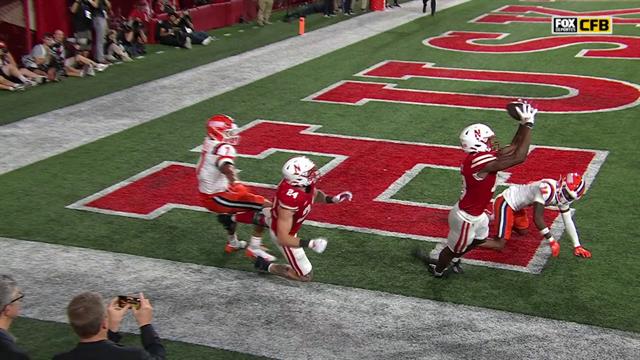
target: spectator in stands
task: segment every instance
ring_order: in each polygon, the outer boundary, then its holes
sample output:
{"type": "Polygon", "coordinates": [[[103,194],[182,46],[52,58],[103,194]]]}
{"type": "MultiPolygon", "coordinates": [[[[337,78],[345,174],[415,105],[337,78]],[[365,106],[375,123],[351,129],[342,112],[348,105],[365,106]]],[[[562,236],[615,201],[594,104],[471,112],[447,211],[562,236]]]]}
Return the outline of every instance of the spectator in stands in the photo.
{"type": "Polygon", "coordinates": [[[5,79],[12,83],[17,84],[19,83],[28,86],[33,86],[42,83],[46,78],[45,76],[39,75],[25,68],[19,68],[13,57],[10,53],[5,43],[0,40],[0,77],[5,79]]]}
{"type": "Polygon", "coordinates": [[[75,68],[73,63],[67,62],[67,58],[74,59],[75,55],[75,51],[69,46],[72,53],[68,55],[67,47],[68,45],[65,40],[65,34],[60,30],[56,30],[54,33],[54,44],[50,46],[52,53],[52,58],[58,72],[58,76],[64,75],[74,77],[82,77],[85,75],[84,71],[75,68]]]}
{"type": "Polygon", "coordinates": [[[121,42],[119,38],[117,30],[109,30],[107,37],[107,41],[105,45],[105,58],[112,62],[121,61],[128,62],[132,61],[130,56],[121,42]]]}
{"type": "Polygon", "coordinates": [[[343,8],[343,14],[347,16],[349,16],[353,14],[352,7],[352,0],[343,0],[343,4],[342,2],[343,8]]]}
{"type": "Polygon", "coordinates": [[[360,8],[362,12],[367,11],[369,6],[369,0],[361,0],[361,8],[360,8]]]}
{"type": "Polygon", "coordinates": [[[0,77],[0,89],[3,90],[13,91],[24,90],[25,88],[24,84],[19,83],[15,83],[3,77],[0,77]]]}
{"type": "MultiPolygon", "coordinates": [[[[434,16],[436,11],[436,0],[431,0],[430,6],[431,12],[431,16],[434,16]]],[[[426,14],[427,2],[430,0],[423,0],[423,7],[422,12],[426,14]]]]}
{"type": "Polygon", "coordinates": [[[336,16],[335,15],[335,1],[333,0],[324,0],[324,10],[323,8],[324,13],[324,17],[336,16]]]}
{"type": "Polygon", "coordinates": [[[9,329],[14,319],[18,317],[21,311],[23,295],[12,277],[7,275],[0,275],[0,359],[15,360],[28,360],[29,358],[26,352],[17,347],[15,340],[9,332],[9,329]]]}
{"type": "Polygon", "coordinates": [[[273,0],[258,0],[258,4],[257,23],[258,26],[263,26],[266,24],[273,24],[269,21],[273,5],[273,0]]]}
{"type": "Polygon", "coordinates": [[[179,12],[169,9],[169,16],[168,20],[172,26],[175,31],[181,31],[185,33],[191,40],[191,44],[198,44],[207,45],[214,39],[205,32],[195,31],[192,23],[191,18],[188,12],[179,12]]]}
{"type": "Polygon", "coordinates": [[[79,344],[70,351],[54,356],[53,360],[65,360],[86,359],[103,360],[120,359],[124,360],[135,359],[165,359],[165,350],[152,326],[153,309],[149,301],[140,292],[139,309],[127,304],[123,307],[119,306],[118,298],[114,298],[105,310],[101,294],[93,292],[85,292],[73,298],[66,309],[70,325],[80,339],[79,344]],[[140,329],[141,340],[144,349],[123,346],[118,343],[122,336],[118,333],[121,322],[129,309],[131,309],[140,329]]]}
{"type": "Polygon", "coordinates": [[[80,45],[80,50],[90,50],[92,41],[92,11],[93,7],[89,2],[89,0],[71,0],[72,2],[70,10],[73,15],[72,20],[74,28],[74,36],[78,45],[80,45]]]}
{"type": "Polygon", "coordinates": [[[128,17],[129,21],[137,20],[142,22],[146,24],[153,18],[154,14],[147,0],[136,0],[135,4],[128,17]]]}
{"type": "Polygon", "coordinates": [[[169,13],[171,10],[175,11],[179,9],[180,9],[179,2],[178,0],[155,0],[153,7],[153,11],[157,14],[165,13],[169,13]]]}
{"type": "Polygon", "coordinates": [[[34,46],[30,53],[22,57],[22,62],[27,69],[39,75],[46,76],[49,81],[60,81],[56,67],[52,65],[52,52],[51,48],[55,43],[52,33],[45,33],[43,36],[42,43],[34,46]]]}
{"type": "Polygon", "coordinates": [[[142,22],[136,18],[124,25],[118,35],[118,39],[128,53],[132,57],[137,57],[146,54],[145,44],[147,43],[147,37],[144,31],[144,26],[142,22]]]}
{"type": "Polygon", "coordinates": [[[178,28],[174,28],[169,20],[164,21],[160,20],[157,25],[157,32],[156,36],[160,44],[172,46],[181,47],[188,49],[191,49],[191,38],[189,38],[185,32],[178,28]]]}
{"type": "Polygon", "coordinates": [[[109,0],[88,0],[93,9],[92,18],[93,16],[93,25],[96,39],[95,42],[95,60],[100,63],[104,63],[107,61],[104,57],[104,47],[106,40],[106,36],[108,28],[107,21],[108,14],[111,10],[111,4],[109,0]]]}

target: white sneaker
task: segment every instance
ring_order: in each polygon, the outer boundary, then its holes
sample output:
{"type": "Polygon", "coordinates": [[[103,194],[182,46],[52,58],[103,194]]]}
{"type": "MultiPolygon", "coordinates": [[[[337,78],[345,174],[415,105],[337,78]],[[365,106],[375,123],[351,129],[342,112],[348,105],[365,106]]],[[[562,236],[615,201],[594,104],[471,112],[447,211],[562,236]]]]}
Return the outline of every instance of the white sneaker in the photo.
{"type": "Polygon", "coordinates": [[[23,91],[25,90],[25,86],[22,84],[18,84],[16,83],[8,90],[13,91],[23,91]]]}
{"type": "Polygon", "coordinates": [[[191,49],[192,47],[191,38],[187,37],[185,42],[184,47],[187,49],[191,49]]]}
{"type": "Polygon", "coordinates": [[[95,76],[94,66],[88,65],[85,69],[84,71],[86,75],[91,76],[95,76]]]}
{"type": "Polygon", "coordinates": [[[258,257],[261,257],[266,260],[270,262],[276,261],[276,257],[268,253],[268,252],[261,248],[249,247],[247,247],[245,253],[248,257],[255,259],[258,257]]]}
{"type": "Polygon", "coordinates": [[[212,38],[210,37],[208,37],[202,41],[202,45],[206,46],[207,45],[212,41],[212,38]]]}
{"type": "MultiPolygon", "coordinates": [[[[97,72],[101,72],[103,71],[110,66],[106,64],[97,63],[95,67],[95,70],[99,71],[97,72]]],[[[92,69],[94,68],[92,67],[91,67],[92,69]]]]}

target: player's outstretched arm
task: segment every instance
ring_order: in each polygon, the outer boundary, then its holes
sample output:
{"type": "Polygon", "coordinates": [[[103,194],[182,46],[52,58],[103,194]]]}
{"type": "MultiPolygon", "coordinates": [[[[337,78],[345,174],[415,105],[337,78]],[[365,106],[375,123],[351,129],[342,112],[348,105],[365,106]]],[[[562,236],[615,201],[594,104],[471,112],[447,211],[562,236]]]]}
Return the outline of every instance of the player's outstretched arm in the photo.
{"type": "Polygon", "coordinates": [[[327,195],[323,192],[319,190],[316,190],[316,195],[314,201],[319,202],[330,204],[340,203],[346,201],[351,201],[353,198],[353,194],[349,191],[344,191],[334,196],[327,195]]]}
{"type": "Polygon", "coordinates": [[[566,231],[573,243],[574,247],[574,255],[580,257],[587,258],[591,258],[591,252],[586,249],[582,247],[580,242],[576,227],[572,219],[571,212],[569,207],[565,208],[560,208],[562,218],[565,225],[566,231]]]}

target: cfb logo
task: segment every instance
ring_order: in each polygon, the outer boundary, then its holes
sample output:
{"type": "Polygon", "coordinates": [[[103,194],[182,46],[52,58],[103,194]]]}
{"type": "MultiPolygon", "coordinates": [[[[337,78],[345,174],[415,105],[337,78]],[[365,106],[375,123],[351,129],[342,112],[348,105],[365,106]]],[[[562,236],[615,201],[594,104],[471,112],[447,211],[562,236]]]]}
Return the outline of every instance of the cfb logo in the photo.
{"type": "Polygon", "coordinates": [[[612,34],[613,21],[611,17],[553,17],[552,26],[552,34],[589,34],[593,33],[604,34],[612,34]]]}

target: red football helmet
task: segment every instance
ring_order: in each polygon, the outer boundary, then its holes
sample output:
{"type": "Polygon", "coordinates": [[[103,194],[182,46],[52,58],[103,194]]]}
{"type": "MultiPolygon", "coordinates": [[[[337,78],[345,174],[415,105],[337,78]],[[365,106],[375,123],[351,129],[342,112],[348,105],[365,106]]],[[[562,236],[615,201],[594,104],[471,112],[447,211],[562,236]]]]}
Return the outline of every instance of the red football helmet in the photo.
{"type": "Polygon", "coordinates": [[[237,131],[237,126],[233,118],[227,115],[221,114],[217,114],[208,119],[206,126],[208,136],[212,139],[215,140],[233,145],[237,145],[239,141],[239,136],[234,133],[237,131]]]}
{"type": "Polygon", "coordinates": [[[558,193],[558,197],[559,203],[564,204],[568,204],[572,202],[581,198],[584,194],[586,190],[586,184],[581,174],[577,173],[569,173],[562,176],[559,182],[558,193]]]}

